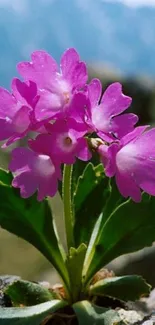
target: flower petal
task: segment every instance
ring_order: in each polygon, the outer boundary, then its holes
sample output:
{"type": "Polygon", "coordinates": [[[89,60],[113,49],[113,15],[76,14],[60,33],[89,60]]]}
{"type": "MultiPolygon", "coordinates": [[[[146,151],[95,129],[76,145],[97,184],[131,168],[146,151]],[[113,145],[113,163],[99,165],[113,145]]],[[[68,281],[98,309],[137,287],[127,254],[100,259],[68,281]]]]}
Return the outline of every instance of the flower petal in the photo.
{"type": "Polygon", "coordinates": [[[78,62],[72,71],[71,70],[70,77],[70,82],[74,90],[75,87],[80,88],[84,87],[87,81],[88,77],[87,68],[85,63],[83,62],[79,62],[79,64],[78,62]]]}
{"type": "Polygon", "coordinates": [[[9,166],[10,171],[14,172],[14,179],[12,183],[14,187],[20,188],[21,196],[26,198],[34,194],[38,189],[38,200],[42,200],[47,195],[53,196],[56,192],[58,187],[57,174],[56,170],[61,168],[58,166],[56,167],[53,163],[51,159],[48,155],[39,154],[27,148],[15,148],[12,153],[12,160],[9,166]]]}
{"type": "Polygon", "coordinates": [[[71,84],[73,88],[76,87],[82,87],[84,86],[86,82],[88,77],[87,72],[86,64],[84,62],[80,62],[80,58],[77,52],[74,48],[71,48],[64,52],[64,53],[61,58],[61,62],[60,67],[64,80],[65,79],[71,84]]]}
{"type": "Polygon", "coordinates": [[[119,144],[115,143],[112,143],[109,147],[106,145],[100,145],[98,149],[99,155],[100,153],[101,160],[105,168],[105,172],[106,176],[111,177],[113,177],[115,175],[116,171],[116,155],[119,149],[119,144]]]}
{"type": "Polygon", "coordinates": [[[20,193],[23,198],[27,198],[33,195],[36,191],[36,189],[38,186],[37,178],[36,178],[34,173],[33,175],[31,171],[27,171],[18,175],[14,178],[12,182],[12,186],[16,188],[20,188],[20,193]]]}
{"type": "Polygon", "coordinates": [[[134,180],[130,176],[123,173],[120,173],[119,170],[116,174],[116,183],[120,192],[125,198],[130,197],[137,203],[141,201],[141,193],[140,189],[134,180]]]}
{"type": "MultiPolygon", "coordinates": [[[[89,102],[88,104],[88,99],[85,93],[80,92],[73,94],[72,100],[69,106],[66,108],[65,113],[66,117],[68,117],[68,116],[72,118],[77,122],[82,123],[84,123],[87,118],[88,112],[88,108],[89,102]]],[[[87,125],[86,127],[88,128],[87,125]]]]}
{"type": "MultiPolygon", "coordinates": [[[[125,185],[132,189],[134,183],[134,187],[135,189],[135,184],[140,188],[149,194],[155,195],[155,129],[150,130],[140,135],[141,128],[139,131],[139,135],[123,147],[121,149],[117,154],[116,159],[116,163],[118,171],[115,175],[119,174],[118,178],[122,177],[127,179],[129,181],[125,185]]],[[[134,194],[129,193],[126,189],[126,193],[128,193],[136,202],[136,195],[134,198],[134,194]]],[[[125,193],[125,189],[124,192],[125,193]]]]}
{"type": "Polygon", "coordinates": [[[58,67],[56,62],[47,52],[43,51],[35,51],[34,53],[33,51],[31,58],[32,58],[32,62],[22,62],[17,65],[17,68],[19,73],[26,81],[30,80],[35,82],[40,88],[45,88],[50,86],[50,81],[54,82],[53,81],[53,76],[55,77],[56,72],[58,71],[58,67]]]}
{"type": "Polygon", "coordinates": [[[26,106],[22,106],[15,115],[12,121],[13,123],[14,128],[14,132],[19,133],[19,134],[24,132],[29,129],[30,123],[30,119],[29,115],[31,111],[31,109],[30,108],[26,106]]]}
{"type": "Polygon", "coordinates": [[[93,108],[98,104],[98,103],[101,96],[102,90],[102,85],[99,79],[94,79],[96,78],[92,79],[88,86],[88,94],[92,109],[93,108]]]}
{"type": "Polygon", "coordinates": [[[70,79],[70,75],[73,68],[74,70],[75,64],[79,62],[80,58],[77,52],[74,48],[68,48],[63,54],[61,58],[61,61],[60,66],[61,72],[64,78],[66,78],[68,80],[70,79]]]}
{"type": "Polygon", "coordinates": [[[81,138],[78,143],[76,157],[77,155],[77,158],[83,161],[87,161],[91,159],[92,155],[88,147],[88,144],[86,139],[85,138],[81,138]]]}
{"type": "Polygon", "coordinates": [[[101,103],[103,107],[103,114],[106,119],[108,119],[121,113],[129,107],[132,101],[131,97],[125,96],[122,92],[122,85],[118,82],[111,84],[105,91],[102,97],[101,102],[101,103]]]}
{"type": "Polygon", "coordinates": [[[112,132],[115,137],[119,139],[123,137],[125,135],[133,131],[134,130],[134,126],[138,121],[138,116],[134,114],[130,113],[126,114],[125,114],[117,116],[113,118],[112,118],[109,129],[109,132],[112,132]]]}
{"type": "Polygon", "coordinates": [[[12,118],[14,115],[18,110],[17,102],[14,96],[13,96],[5,89],[0,87],[0,118],[8,119],[12,119],[12,118]]]}
{"type": "Polygon", "coordinates": [[[150,125],[145,125],[147,126],[140,126],[136,127],[133,131],[127,134],[123,137],[122,136],[121,142],[122,146],[123,146],[130,142],[134,139],[140,136],[149,126],[150,125]]]}
{"type": "Polygon", "coordinates": [[[37,87],[35,83],[31,81],[29,81],[27,85],[25,82],[21,82],[18,78],[14,78],[12,81],[12,88],[11,86],[14,95],[17,100],[23,105],[28,104],[31,106],[33,106],[33,103],[34,99],[37,95],[37,87]]]}
{"type": "Polygon", "coordinates": [[[11,137],[14,132],[14,128],[12,124],[12,121],[11,120],[3,119],[0,118],[0,141],[6,140],[7,139],[11,137]]]}
{"type": "Polygon", "coordinates": [[[58,113],[60,112],[63,106],[62,101],[61,103],[61,98],[59,95],[52,93],[47,90],[42,89],[39,92],[40,97],[39,98],[35,108],[35,117],[37,121],[42,121],[53,117],[58,113]]]}

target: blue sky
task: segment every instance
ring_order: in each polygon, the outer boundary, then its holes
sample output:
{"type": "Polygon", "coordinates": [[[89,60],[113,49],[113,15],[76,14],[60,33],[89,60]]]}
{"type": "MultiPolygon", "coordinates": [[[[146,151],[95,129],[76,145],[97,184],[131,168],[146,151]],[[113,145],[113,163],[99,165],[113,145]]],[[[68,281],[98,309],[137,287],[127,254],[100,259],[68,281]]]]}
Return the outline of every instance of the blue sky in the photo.
{"type": "Polygon", "coordinates": [[[111,68],[117,69],[125,73],[138,73],[155,75],[155,66],[154,62],[155,52],[155,27],[154,22],[155,18],[155,0],[55,0],[0,0],[0,83],[6,85],[12,76],[17,74],[15,67],[18,61],[29,60],[31,52],[37,49],[44,49],[51,53],[58,61],[61,54],[67,47],[74,47],[79,51],[82,58],[91,64],[94,62],[102,62],[111,68]],[[102,6],[102,3],[109,2],[122,3],[129,5],[131,7],[126,7],[118,6],[118,17],[110,13],[112,6],[102,6]],[[135,5],[152,5],[154,9],[146,10],[136,10],[135,5]],[[54,15],[49,11],[53,2],[53,8],[54,15]],[[71,10],[66,7],[66,3],[70,3],[71,10]],[[132,20],[133,28],[127,28],[132,20]],[[81,28],[79,28],[79,21],[81,21],[81,28]],[[89,30],[91,37],[87,37],[89,30]],[[85,16],[89,17],[85,22],[85,16]],[[73,28],[70,26],[75,22],[73,28]],[[45,25],[45,17],[47,18],[45,25]],[[38,3],[38,8],[35,7],[38,3]],[[73,21],[72,17],[76,18],[73,21]]]}
{"type": "MultiPolygon", "coordinates": [[[[26,0],[0,0],[0,7],[8,7],[11,9],[12,9],[18,13],[22,13],[26,11],[27,11],[28,7],[27,3],[29,2],[26,0]]],[[[147,5],[154,6],[155,6],[155,0],[103,0],[101,1],[105,1],[109,2],[112,1],[121,2],[130,6],[139,6],[144,5],[149,6],[147,5]]],[[[38,0],[46,4],[46,2],[52,2],[57,0],[38,0]]],[[[78,1],[76,0],[70,0],[73,1],[78,1]]],[[[89,2],[89,0],[86,1],[89,2]]]]}
{"type": "Polygon", "coordinates": [[[155,0],[116,0],[126,4],[133,6],[138,5],[151,5],[155,6],[155,0]]]}

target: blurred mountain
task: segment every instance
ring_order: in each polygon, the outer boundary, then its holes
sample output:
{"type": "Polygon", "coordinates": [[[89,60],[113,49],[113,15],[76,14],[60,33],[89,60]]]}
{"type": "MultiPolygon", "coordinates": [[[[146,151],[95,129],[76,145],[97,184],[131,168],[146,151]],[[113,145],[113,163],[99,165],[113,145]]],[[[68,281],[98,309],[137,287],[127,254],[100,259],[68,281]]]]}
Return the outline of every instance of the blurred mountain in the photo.
{"type": "Polygon", "coordinates": [[[15,68],[17,62],[23,60],[28,59],[31,52],[36,49],[47,49],[58,61],[62,52],[67,47],[75,47],[80,53],[82,58],[90,63],[97,62],[106,64],[114,69],[119,70],[123,73],[129,75],[138,74],[155,76],[155,8],[149,7],[143,7],[131,8],[120,3],[97,0],[24,0],[8,2],[0,0],[0,84],[7,87],[13,75],[17,75],[15,68]]]}

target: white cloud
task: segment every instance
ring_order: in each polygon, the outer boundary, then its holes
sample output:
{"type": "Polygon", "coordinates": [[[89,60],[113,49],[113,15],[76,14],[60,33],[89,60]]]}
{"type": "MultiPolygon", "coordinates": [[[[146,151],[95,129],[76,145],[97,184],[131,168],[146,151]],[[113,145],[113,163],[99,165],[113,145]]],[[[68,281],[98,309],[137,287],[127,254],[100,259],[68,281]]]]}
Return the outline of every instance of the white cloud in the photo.
{"type": "MultiPolygon", "coordinates": [[[[155,6],[155,0],[114,0],[117,1],[121,2],[130,6],[143,6],[141,5],[150,6],[155,6]]],[[[108,2],[113,0],[106,0],[108,2]]]]}
{"type": "Polygon", "coordinates": [[[0,5],[1,9],[3,7],[8,7],[6,8],[14,10],[17,13],[22,14],[20,13],[24,14],[22,13],[26,14],[29,8],[29,1],[27,0],[0,0],[0,5]]]}

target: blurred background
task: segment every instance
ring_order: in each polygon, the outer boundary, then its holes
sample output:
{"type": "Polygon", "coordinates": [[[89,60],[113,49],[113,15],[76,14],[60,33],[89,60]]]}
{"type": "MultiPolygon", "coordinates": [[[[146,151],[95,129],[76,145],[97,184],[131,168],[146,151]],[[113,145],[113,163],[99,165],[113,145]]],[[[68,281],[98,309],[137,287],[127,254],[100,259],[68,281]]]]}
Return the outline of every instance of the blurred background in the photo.
{"type": "MultiPolygon", "coordinates": [[[[50,52],[58,62],[61,54],[67,47],[75,47],[79,52],[82,59],[88,63],[89,71],[89,77],[99,77],[102,81],[104,89],[110,83],[117,80],[121,82],[125,93],[133,97],[133,103],[130,110],[139,114],[141,124],[148,123],[155,124],[155,0],[126,0],[122,1],[100,0],[0,0],[0,86],[10,88],[12,76],[17,76],[16,65],[19,61],[28,60],[31,52],[37,49],[43,49],[50,52]]],[[[31,246],[22,240],[0,229],[0,274],[15,274],[31,280],[49,280],[54,283],[57,278],[47,261],[31,246]]],[[[117,274],[140,273],[151,283],[155,286],[155,274],[154,270],[155,260],[155,249],[152,247],[136,254],[121,257],[112,263],[109,267],[114,269],[117,274]]],[[[63,225],[61,213],[61,203],[58,197],[52,201],[60,232],[63,238],[63,225]]],[[[1,166],[6,168],[9,152],[0,152],[0,158],[1,166]]]]}

